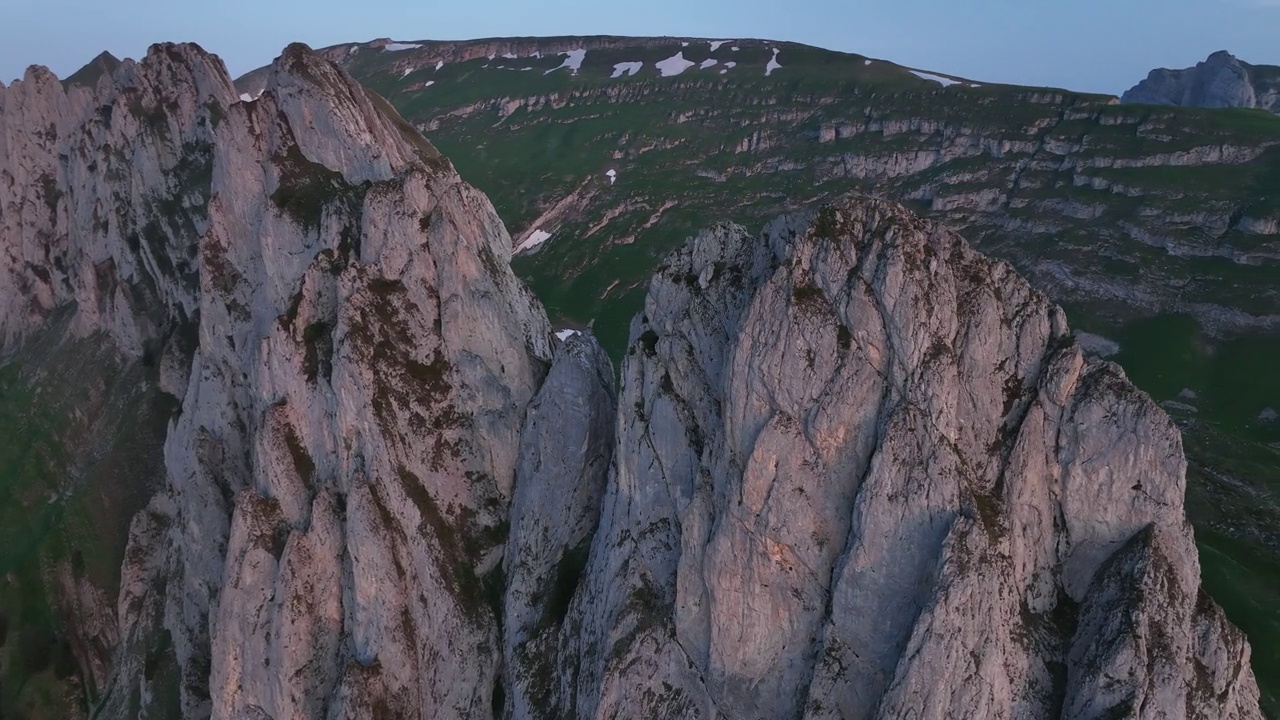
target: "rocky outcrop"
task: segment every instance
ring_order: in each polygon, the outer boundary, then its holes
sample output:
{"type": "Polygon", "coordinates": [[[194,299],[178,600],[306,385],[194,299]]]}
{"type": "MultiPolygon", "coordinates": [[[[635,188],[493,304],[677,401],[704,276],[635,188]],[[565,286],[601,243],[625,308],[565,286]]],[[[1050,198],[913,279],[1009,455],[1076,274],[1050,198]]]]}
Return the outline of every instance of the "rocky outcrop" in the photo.
{"type": "Polygon", "coordinates": [[[854,200],[777,222],[758,237],[729,225],[705,233],[668,261],[653,283],[624,366],[616,463],[582,588],[572,602],[560,645],[557,708],[577,717],[1130,717],[1261,717],[1243,637],[1199,591],[1197,553],[1182,508],[1185,467],[1177,428],[1114,364],[1084,359],[1059,311],[1006,266],[980,257],[951,233],[884,201],[854,200]]]}
{"type": "Polygon", "coordinates": [[[67,355],[88,341],[107,348],[176,405],[165,429],[161,468],[121,470],[161,475],[130,525],[113,616],[98,587],[59,576],[80,669],[101,691],[95,718],[622,717],[1259,717],[1247,642],[1198,589],[1198,560],[1182,507],[1185,464],[1176,427],[1112,365],[1084,359],[1059,311],[1003,264],[978,256],[957,236],[890,203],[859,198],[773,222],[760,237],[722,224],[671,257],[654,280],[615,394],[612,369],[599,343],[584,334],[556,343],[542,309],[510,271],[511,240],[488,201],[384,102],[303,45],[285,49],[253,100],[239,100],[219,60],[191,45],[162,45],[102,76],[91,91],[35,69],[0,96],[0,347],[7,356],[58,326],[68,338],[48,352],[67,355]]]}
{"type": "Polygon", "coordinates": [[[600,345],[590,336],[574,334],[561,347],[541,391],[530,406],[521,439],[516,488],[510,511],[510,529],[504,565],[506,584],[504,599],[504,685],[511,717],[555,718],[550,701],[560,678],[554,661],[559,635],[575,631],[565,627],[565,618],[586,564],[613,455],[616,400],[613,389],[613,369],[600,345]]]}
{"type": "Polygon", "coordinates": [[[0,335],[6,348],[16,347],[57,313],[73,308],[73,334],[104,337],[123,357],[151,357],[163,387],[182,402],[166,437],[164,489],[135,520],[121,583],[119,645],[101,716],[355,717],[375,707],[399,714],[461,716],[488,712],[500,666],[499,581],[521,426],[551,356],[546,316],[509,269],[510,240],[489,204],[383,102],[303,46],[291,46],[277,62],[262,96],[240,103],[219,60],[193,46],[163,45],[99,81],[93,93],[37,69],[2,95],[3,194],[0,335]]]}
{"type": "Polygon", "coordinates": [[[1181,70],[1159,69],[1152,70],[1147,78],[1122,95],[1123,103],[1215,108],[1260,108],[1280,113],[1280,74],[1275,68],[1249,65],[1225,51],[1218,51],[1194,67],[1181,70]]]}
{"type": "Polygon", "coordinates": [[[424,141],[397,128],[395,116],[336,68],[298,48],[288,50],[260,99],[229,108],[227,158],[215,158],[214,202],[222,212],[201,241],[206,268],[201,338],[182,417],[170,437],[169,465],[178,507],[199,516],[176,523],[171,543],[193,589],[173,612],[193,645],[178,657],[189,668],[209,642],[210,673],[184,689],[184,712],[238,715],[263,712],[272,717],[360,717],[376,706],[396,715],[474,715],[490,708],[500,653],[492,586],[499,566],[521,422],[549,357],[547,320],[507,267],[510,241],[485,198],[464,184],[424,141]],[[208,680],[208,702],[200,697],[198,683],[208,680]],[[216,179],[221,166],[227,168],[225,191],[216,179]],[[241,225],[256,218],[270,230],[241,225]]]}

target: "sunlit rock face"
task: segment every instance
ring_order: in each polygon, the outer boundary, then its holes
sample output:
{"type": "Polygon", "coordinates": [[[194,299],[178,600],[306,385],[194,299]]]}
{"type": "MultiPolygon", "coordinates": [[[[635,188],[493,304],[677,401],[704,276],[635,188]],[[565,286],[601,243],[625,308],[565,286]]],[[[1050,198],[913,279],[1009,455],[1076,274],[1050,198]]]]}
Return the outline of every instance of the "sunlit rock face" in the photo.
{"type": "Polygon", "coordinates": [[[95,90],[63,86],[38,69],[3,93],[3,297],[0,332],[8,349],[64,308],[73,307],[78,333],[104,336],[126,355],[155,355],[164,388],[181,401],[165,443],[165,489],[135,521],[119,602],[120,641],[105,716],[165,715],[243,717],[366,716],[371,707],[406,715],[459,716],[490,712],[502,653],[492,585],[498,585],[524,412],[547,371],[552,342],[544,313],[508,268],[510,240],[488,202],[379,99],[302,46],[292,46],[278,59],[266,92],[251,102],[238,100],[220,60],[192,46],[166,45],[100,79],[95,90]]]}
{"type": "Polygon", "coordinates": [[[999,717],[1260,717],[1246,642],[1199,590],[1197,553],[1182,509],[1185,465],[1176,426],[1112,364],[1084,359],[1061,313],[1002,263],[986,260],[952,233],[887,202],[851,198],[815,213],[783,218],[755,236],[731,225],[708,230],[669,260],[654,281],[623,369],[616,461],[586,575],[562,629],[555,708],[548,716],[892,718],[999,717]]]}

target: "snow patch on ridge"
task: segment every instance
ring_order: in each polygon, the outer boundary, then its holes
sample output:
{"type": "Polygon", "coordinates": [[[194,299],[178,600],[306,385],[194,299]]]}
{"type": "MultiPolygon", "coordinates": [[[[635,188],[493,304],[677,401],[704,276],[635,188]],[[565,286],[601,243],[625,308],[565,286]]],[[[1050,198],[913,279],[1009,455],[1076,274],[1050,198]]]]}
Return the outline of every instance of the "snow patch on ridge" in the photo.
{"type": "Polygon", "coordinates": [[[560,53],[566,58],[561,65],[545,72],[544,76],[561,69],[569,69],[573,75],[577,74],[584,60],[587,51],[584,49],[578,49],[560,53]]]}
{"type": "Polygon", "coordinates": [[[636,75],[642,68],[645,63],[638,61],[634,62],[624,62],[615,64],[611,78],[618,78],[627,75],[636,75]]]}
{"type": "Polygon", "coordinates": [[[783,67],[778,61],[779,49],[777,48],[772,48],[773,55],[766,67],[766,77],[771,75],[772,72],[783,67]]]}
{"type": "Polygon", "coordinates": [[[580,334],[579,331],[572,329],[563,329],[555,332],[555,336],[562,342],[575,335],[580,334]]]}
{"type": "Polygon", "coordinates": [[[423,48],[424,46],[420,44],[400,43],[395,43],[394,42],[383,46],[384,51],[391,52],[423,48]]]}
{"type": "Polygon", "coordinates": [[[939,83],[944,87],[960,83],[959,81],[931,73],[913,70],[909,70],[912,74],[922,79],[939,83]]]}
{"type": "Polygon", "coordinates": [[[516,247],[516,253],[535,249],[550,239],[551,234],[540,229],[534,229],[525,240],[516,247]]]}
{"type": "Polygon", "coordinates": [[[444,65],[445,64],[443,60],[439,60],[435,66],[435,71],[439,71],[444,65]]]}
{"type": "Polygon", "coordinates": [[[659,70],[663,77],[675,77],[697,63],[684,59],[683,52],[678,52],[676,55],[661,61],[656,62],[655,65],[659,70]]]}
{"type": "Polygon", "coordinates": [[[729,42],[730,41],[724,40],[720,40],[718,41],[710,41],[710,48],[713,53],[717,51],[720,47],[729,42]]]}
{"type": "Polygon", "coordinates": [[[712,58],[708,58],[699,65],[699,69],[706,69],[716,65],[718,61],[712,58]]]}
{"type": "Polygon", "coordinates": [[[608,178],[609,176],[610,184],[613,185],[616,181],[617,177],[617,173],[615,169],[610,169],[605,173],[608,178]]]}

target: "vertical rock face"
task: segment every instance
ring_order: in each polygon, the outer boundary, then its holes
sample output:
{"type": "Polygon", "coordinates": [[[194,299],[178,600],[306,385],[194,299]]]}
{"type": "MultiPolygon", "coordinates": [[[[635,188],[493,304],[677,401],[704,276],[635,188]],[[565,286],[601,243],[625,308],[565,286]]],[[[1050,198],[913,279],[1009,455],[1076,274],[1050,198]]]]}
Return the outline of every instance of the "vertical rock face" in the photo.
{"type": "Polygon", "coordinates": [[[124,356],[154,356],[164,388],[182,401],[165,444],[165,488],[135,520],[119,598],[120,645],[101,716],[356,717],[379,711],[408,717],[488,715],[502,654],[496,618],[507,520],[525,411],[551,359],[546,317],[508,268],[510,240],[486,199],[458,179],[451,166],[378,99],[300,45],[285,50],[259,99],[240,103],[219,60],[192,46],[156,46],[141,63],[127,62],[89,91],[35,70],[0,96],[0,179],[3,183],[0,338],[9,349],[71,304],[79,335],[103,334],[124,356]]]}
{"type": "Polygon", "coordinates": [[[98,93],[77,85],[66,89],[44,68],[31,68],[23,80],[0,92],[0,174],[3,250],[0,256],[0,280],[7,289],[0,312],[0,348],[10,352],[21,339],[42,325],[56,308],[76,303],[76,329],[83,335],[104,330],[126,353],[138,354],[160,342],[169,326],[190,322],[196,303],[194,240],[204,228],[210,189],[214,111],[229,104],[235,93],[217,58],[179,46],[157,46],[143,63],[126,62],[111,78],[101,79],[98,93]]]}
{"type": "Polygon", "coordinates": [[[851,200],[812,214],[777,221],[757,238],[729,225],[702,234],[656,276],[625,365],[616,466],[582,589],[573,601],[561,645],[561,709],[578,716],[884,718],[1009,717],[1260,717],[1244,638],[1198,590],[1198,561],[1182,505],[1185,467],[1176,426],[1112,364],[1084,360],[1059,311],[1002,264],[980,257],[953,234],[882,201],[851,200]]]}
{"type": "Polygon", "coordinates": [[[466,716],[489,712],[501,652],[490,585],[497,584],[522,419],[549,357],[547,321],[506,265],[509,239],[485,198],[461,183],[446,162],[418,137],[400,133],[395,117],[336,68],[299,48],[289,49],[261,98],[229,107],[214,163],[211,222],[203,238],[200,340],[180,417],[170,437],[168,467],[177,513],[163,549],[181,570],[182,592],[168,591],[166,620],[173,624],[179,665],[196,669],[208,642],[211,666],[183,678],[183,711],[219,716],[360,717],[372,707],[399,716],[466,716]]]}
{"type": "Polygon", "coordinates": [[[613,370],[601,346],[590,336],[574,335],[562,347],[539,394],[529,409],[521,439],[516,492],[511,505],[510,532],[504,565],[507,585],[504,600],[504,686],[512,717],[554,718],[558,670],[554,661],[560,635],[574,631],[563,623],[586,564],[613,453],[616,401],[613,390],[613,370]]]}
{"type": "Polygon", "coordinates": [[[555,347],[543,311],[509,270],[510,239],[487,201],[381,100],[301,45],[286,49],[255,100],[238,100],[219,60],[193,46],[156,45],[142,62],[105,66],[93,89],[35,70],[0,94],[0,357],[54,325],[74,342],[107,345],[124,367],[141,368],[179,405],[164,434],[162,487],[133,518],[114,610],[77,577],[59,576],[81,666],[101,691],[94,717],[341,718],[386,717],[719,717],[734,718],[1153,717],[1258,718],[1248,644],[1198,588],[1198,560],[1182,507],[1185,464],[1176,427],[1112,365],[1084,360],[1060,313],[1005,266],[979,257],[956,236],[887,202],[858,199],[773,223],[760,237],[726,225],[701,234],[656,276],[615,396],[612,368],[595,340],[578,335],[555,347]]]}

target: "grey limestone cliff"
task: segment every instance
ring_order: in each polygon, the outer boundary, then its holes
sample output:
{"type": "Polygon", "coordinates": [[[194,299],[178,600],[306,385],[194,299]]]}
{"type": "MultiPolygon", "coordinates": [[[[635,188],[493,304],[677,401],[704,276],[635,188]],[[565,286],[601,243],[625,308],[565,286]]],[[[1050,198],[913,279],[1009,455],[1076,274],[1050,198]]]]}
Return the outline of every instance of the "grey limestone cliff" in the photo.
{"type": "Polygon", "coordinates": [[[1260,717],[1245,639],[1199,591],[1196,549],[1182,509],[1185,463],[1176,426],[1113,365],[1084,359],[1060,312],[1003,264],[980,257],[955,235],[886,202],[856,199],[774,223],[758,237],[728,225],[704,233],[668,261],[654,281],[623,370],[616,462],[581,590],[571,604],[559,656],[558,712],[579,717],[878,718],[1013,717],[1260,717]]]}
{"type": "Polygon", "coordinates": [[[499,575],[525,408],[540,384],[552,352],[546,316],[507,266],[511,242],[488,202],[380,100],[304,47],[290,47],[277,62],[265,93],[252,102],[239,101],[219,60],[192,46],[166,45],[100,79],[95,90],[63,86],[39,69],[0,94],[3,182],[0,337],[6,350],[19,346],[59,311],[71,311],[73,334],[107,343],[125,358],[155,357],[161,386],[181,403],[164,440],[162,489],[133,522],[116,612],[120,630],[112,677],[101,694],[100,717],[361,717],[374,707],[399,715],[460,716],[488,713],[502,654],[492,586],[499,575]]]}
{"type": "Polygon", "coordinates": [[[1198,587],[1198,559],[1183,509],[1185,461],[1175,425],[1113,365],[1084,359],[1059,311],[1003,264],[980,257],[957,236],[890,203],[857,198],[774,222],[759,236],[727,224],[705,232],[669,259],[653,282],[616,390],[607,355],[590,335],[555,341],[542,308],[510,271],[511,240],[488,202],[382,100],[303,45],[285,49],[254,100],[239,99],[218,59],[191,45],[158,45],[143,60],[106,68],[93,85],[63,84],[40,68],[0,92],[0,357],[110,355],[122,378],[168,399],[151,462],[121,466],[106,482],[141,493],[113,594],[58,565],[59,601],[94,718],[591,718],[1260,717],[1247,642],[1198,587]]]}

